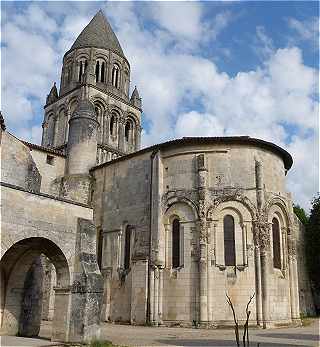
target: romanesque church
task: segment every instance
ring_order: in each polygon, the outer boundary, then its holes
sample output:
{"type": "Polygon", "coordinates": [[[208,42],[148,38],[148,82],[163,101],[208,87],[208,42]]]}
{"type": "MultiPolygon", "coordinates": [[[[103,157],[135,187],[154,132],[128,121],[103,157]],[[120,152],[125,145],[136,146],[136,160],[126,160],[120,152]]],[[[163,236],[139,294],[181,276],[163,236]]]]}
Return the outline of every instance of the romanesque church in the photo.
{"type": "Polygon", "coordinates": [[[303,227],[293,212],[291,196],[285,186],[287,172],[293,164],[293,159],[287,151],[269,142],[244,136],[226,137],[190,137],[175,140],[140,149],[142,102],[136,86],[130,94],[130,65],[117,38],[103,12],[99,11],[83,30],[63,58],[59,91],[55,83],[47,97],[44,109],[42,145],[32,144],[19,139],[5,129],[5,118],[1,124],[1,196],[2,210],[1,233],[1,333],[28,336],[38,335],[41,319],[52,320],[52,339],[56,341],[86,341],[98,337],[100,322],[113,322],[137,324],[196,326],[211,328],[233,324],[232,312],[226,300],[226,294],[230,297],[240,320],[245,320],[245,308],[252,295],[250,324],[266,328],[279,325],[300,325],[300,313],[313,313],[312,298],[303,255],[303,227]]]}

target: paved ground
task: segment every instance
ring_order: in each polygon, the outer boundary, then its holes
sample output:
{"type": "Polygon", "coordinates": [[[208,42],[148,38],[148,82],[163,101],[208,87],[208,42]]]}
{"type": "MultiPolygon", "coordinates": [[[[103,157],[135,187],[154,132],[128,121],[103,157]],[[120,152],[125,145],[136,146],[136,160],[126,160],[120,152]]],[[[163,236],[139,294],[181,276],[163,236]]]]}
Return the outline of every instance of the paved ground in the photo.
{"type": "MultiPolygon", "coordinates": [[[[160,327],[156,328],[152,327],[145,327],[122,325],[104,324],[102,327],[102,339],[110,340],[115,344],[130,346],[134,346],[145,347],[150,346],[183,347],[232,347],[236,346],[234,339],[234,333],[232,329],[218,329],[214,330],[160,327]]],[[[320,321],[316,320],[309,327],[272,329],[267,330],[253,329],[250,330],[250,347],[257,347],[259,342],[261,347],[291,347],[295,346],[314,347],[320,347],[319,336],[319,325],[320,321]]],[[[13,337],[1,337],[0,346],[52,346],[57,344],[51,343],[49,339],[50,333],[50,324],[44,323],[41,328],[40,339],[32,339],[13,337]]]]}
{"type": "MultiPolygon", "coordinates": [[[[219,330],[192,329],[180,328],[173,328],[157,327],[159,328],[124,326],[107,324],[103,326],[102,337],[111,341],[116,344],[131,346],[165,346],[174,347],[178,346],[189,347],[211,346],[213,347],[236,346],[234,339],[234,331],[229,329],[219,330]]],[[[273,329],[269,330],[250,329],[250,347],[256,347],[259,342],[261,347],[278,347],[305,346],[307,347],[320,346],[319,339],[319,321],[317,321],[309,327],[297,328],[273,329]]]]}

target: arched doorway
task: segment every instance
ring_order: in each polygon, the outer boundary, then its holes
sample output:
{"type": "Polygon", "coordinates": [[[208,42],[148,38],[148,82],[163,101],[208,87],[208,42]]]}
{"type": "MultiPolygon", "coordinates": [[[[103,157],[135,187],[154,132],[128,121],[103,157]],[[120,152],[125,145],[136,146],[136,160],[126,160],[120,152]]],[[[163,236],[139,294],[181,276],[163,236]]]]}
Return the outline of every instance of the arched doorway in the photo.
{"type": "Polygon", "coordinates": [[[52,336],[53,340],[66,340],[66,333],[70,286],[70,274],[68,262],[64,254],[58,246],[52,241],[48,239],[40,237],[33,237],[21,240],[12,245],[4,254],[1,259],[0,264],[2,285],[1,320],[1,332],[5,334],[14,335],[18,334],[26,336],[35,336],[39,331],[41,320],[33,314],[35,309],[32,305],[32,300],[37,300],[37,293],[32,293],[31,285],[34,278],[30,277],[30,271],[37,266],[37,262],[42,254],[46,256],[54,266],[56,271],[56,281],[54,311],[52,326],[52,336]]]}

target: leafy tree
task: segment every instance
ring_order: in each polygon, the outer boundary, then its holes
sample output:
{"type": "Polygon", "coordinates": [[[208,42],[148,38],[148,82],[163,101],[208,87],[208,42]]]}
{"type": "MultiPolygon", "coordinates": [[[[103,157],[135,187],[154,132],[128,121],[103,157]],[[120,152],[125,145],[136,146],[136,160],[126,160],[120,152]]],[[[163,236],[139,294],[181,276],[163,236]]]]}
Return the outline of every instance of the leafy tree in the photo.
{"type": "Polygon", "coordinates": [[[306,259],[311,281],[313,285],[316,295],[319,296],[320,294],[320,196],[319,194],[313,199],[312,204],[309,220],[306,226],[306,259]]]}
{"type": "Polygon", "coordinates": [[[293,208],[294,212],[302,223],[303,224],[306,226],[308,222],[308,218],[304,209],[298,205],[294,205],[293,208]]]}

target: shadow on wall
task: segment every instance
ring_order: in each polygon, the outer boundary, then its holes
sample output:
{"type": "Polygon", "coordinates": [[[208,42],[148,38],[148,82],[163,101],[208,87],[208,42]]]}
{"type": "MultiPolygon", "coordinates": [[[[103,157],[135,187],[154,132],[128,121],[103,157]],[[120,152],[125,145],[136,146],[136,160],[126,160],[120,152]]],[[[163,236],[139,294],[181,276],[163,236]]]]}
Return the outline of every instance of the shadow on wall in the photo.
{"type": "MultiPolygon", "coordinates": [[[[194,340],[182,340],[175,339],[171,340],[157,340],[157,342],[163,344],[176,346],[191,347],[206,347],[204,346],[211,347],[232,347],[236,346],[236,342],[229,340],[204,339],[194,340]]],[[[259,347],[295,347],[298,345],[294,344],[295,345],[289,344],[283,344],[279,345],[279,342],[272,343],[270,342],[266,342],[268,343],[262,342],[264,343],[259,343],[259,347]]],[[[252,341],[249,345],[253,347],[258,347],[258,342],[252,341]]],[[[310,347],[310,345],[300,345],[298,346],[305,347],[310,347]]]]}

